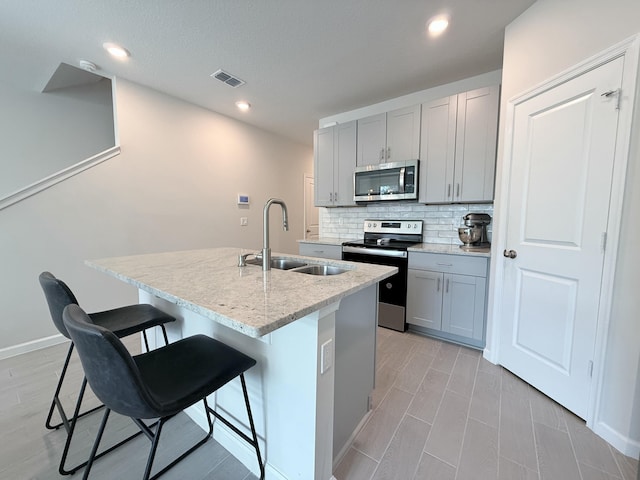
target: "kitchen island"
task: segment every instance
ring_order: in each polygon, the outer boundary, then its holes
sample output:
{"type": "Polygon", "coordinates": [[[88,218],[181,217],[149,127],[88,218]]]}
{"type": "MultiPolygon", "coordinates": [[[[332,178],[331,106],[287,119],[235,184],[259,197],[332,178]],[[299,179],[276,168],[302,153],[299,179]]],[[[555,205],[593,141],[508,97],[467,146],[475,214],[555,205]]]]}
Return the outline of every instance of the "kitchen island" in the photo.
{"type": "MultiPolygon", "coordinates": [[[[394,267],[354,263],[288,255],[278,255],[312,264],[330,264],[347,270],[339,275],[320,276],[275,269],[263,272],[259,265],[238,266],[238,248],[210,249],[140,255],[88,261],[88,265],[137,287],[140,303],[150,303],[176,316],[178,321],[168,329],[170,341],[200,333],[216,338],[255,358],[258,363],[246,375],[251,404],[263,455],[268,479],[330,479],[334,460],[334,421],[349,421],[356,428],[366,413],[368,396],[371,392],[375,373],[375,346],[377,283],[395,273],[394,267]],[[337,357],[350,359],[338,368],[352,368],[353,382],[334,384],[334,361],[337,357]],[[335,397],[355,399],[362,409],[345,408],[335,397]],[[336,324],[336,312],[343,309],[350,314],[340,316],[346,324],[336,324]]],[[[248,425],[240,385],[233,382],[212,396],[211,403],[241,423],[248,425]]],[[[258,470],[253,449],[242,442],[221,423],[216,422],[214,437],[255,474],[258,470]]],[[[187,412],[200,426],[206,426],[206,419],[200,406],[194,406],[187,412]]]]}

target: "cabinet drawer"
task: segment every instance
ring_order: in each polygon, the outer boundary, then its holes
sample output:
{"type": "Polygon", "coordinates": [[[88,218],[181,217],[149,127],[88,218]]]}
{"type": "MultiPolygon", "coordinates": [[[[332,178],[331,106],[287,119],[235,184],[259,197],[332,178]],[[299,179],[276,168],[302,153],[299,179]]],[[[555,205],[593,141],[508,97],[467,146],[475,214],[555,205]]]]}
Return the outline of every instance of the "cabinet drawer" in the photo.
{"type": "Polygon", "coordinates": [[[409,268],[435,271],[447,273],[452,273],[485,277],[487,276],[487,257],[479,257],[433,253],[429,253],[409,252],[408,260],[409,268]]]}
{"type": "Polygon", "coordinates": [[[304,256],[317,257],[332,259],[341,260],[342,256],[342,245],[331,245],[315,243],[299,243],[299,254],[304,256]]]}

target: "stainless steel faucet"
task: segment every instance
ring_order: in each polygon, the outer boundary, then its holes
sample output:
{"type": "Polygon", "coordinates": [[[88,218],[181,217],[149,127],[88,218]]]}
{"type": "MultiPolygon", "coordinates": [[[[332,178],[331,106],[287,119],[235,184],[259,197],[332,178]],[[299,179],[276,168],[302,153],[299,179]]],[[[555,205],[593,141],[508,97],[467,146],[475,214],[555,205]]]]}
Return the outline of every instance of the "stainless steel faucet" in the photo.
{"type": "Polygon", "coordinates": [[[275,198],[271,198],[265,204],[263,212],[263,246],[262,253],[263,271],[271,270],[271,250],[269,244],[269,209],[272,204],[278,204],[281,206],[283,214],[283,228],[286,232],[288,229],[288,216],[286,204],[282,200],[275,198]]]}

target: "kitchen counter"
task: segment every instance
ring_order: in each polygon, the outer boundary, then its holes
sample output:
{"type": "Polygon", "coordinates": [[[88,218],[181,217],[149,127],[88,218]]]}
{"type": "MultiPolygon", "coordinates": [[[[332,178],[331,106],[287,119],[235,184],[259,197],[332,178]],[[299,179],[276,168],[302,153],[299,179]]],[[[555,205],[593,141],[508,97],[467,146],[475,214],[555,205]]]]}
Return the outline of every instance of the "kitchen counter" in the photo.
{"type": "Polygon", "coordinates": [[[485,249],[467,251],[462,249],[459,245],[431,244],[423,243],[408,248],[408,252],[438,253],[445,254],[470,256],[491,257],[490,247],[485,249]]]}
{"type": "MultiPolygon", "coordinates": [[[[274,269],[263,273],[260,265],[237,266],[239,248],[216,248],[210,249],[139,255],[87,261],[88,265],[138,288],[140,303],[149,303],[176,317],[177,321],[166,325],[170,342],[196,334],[210,335],[256,359],[257,364],[245,373],[249,397],[268,480],[331,480],[334,463],[367,415],[374,383],[378,282],[394,274],[397,268],[289,255],[272,255],[300,259],[310,264],[329,264],[347,268],[347,272],[338,275],[318,276],[274,269]]],[[[248,422],[241,388],[235,380],[208,398],[210,406],[221,409],[247,428],[248,422]]],[[[256,475],[258,470],[254,452],[221,422],[214,422],[214,438],[256,475]]],[[[200,403],[187,409],[187,414],[205,430],[209,427],[200,403]]],[[[163,344],[162,334],[157,327],[147,333],[151,349],[163,344]]]]}
{"type": "Polygon", "coordinates": [[[299,258],[310,264],[329,264],[349,269],[344,274],[325,276],[318,276],[274,269],[266,272],[258,265],[237,266],[240,248],[216,248],[209,249],[150,254],[86,261],[87,265],[117,278],[157,297],[162,298],[251,337],[260,337],[384,279],[392,275],[398,270],[394,267],[388,267],[273,253],[271,257],[299,258]]]}

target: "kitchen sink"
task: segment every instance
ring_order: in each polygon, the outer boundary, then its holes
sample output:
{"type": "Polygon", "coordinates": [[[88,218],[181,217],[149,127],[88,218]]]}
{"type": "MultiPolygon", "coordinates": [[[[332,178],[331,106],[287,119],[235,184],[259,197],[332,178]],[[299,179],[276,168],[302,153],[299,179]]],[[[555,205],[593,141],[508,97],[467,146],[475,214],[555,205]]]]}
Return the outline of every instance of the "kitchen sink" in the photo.
{"type": "Polygon", "coordinates": [[[309,265],[291,270],[298,273],[302,273],[312,275],[324,276],[341,274],[349,270],[343,268],[327,265],[309,265]]]}
{"type": "MultiPolygon", "coordinates": [[[[306,263],[298,260],[279,257],[271,257],[271,268],[283,270],[288,270],[296,268],[308,266],[306,263]]],[[[262,259],[252,258],[254,259],[247,260],[245,264],[252,265],[262,265],[262,259]]]]}

